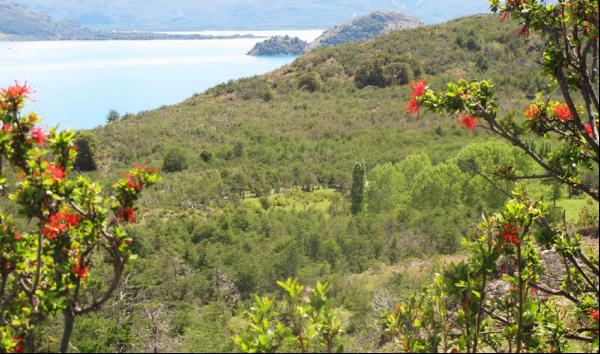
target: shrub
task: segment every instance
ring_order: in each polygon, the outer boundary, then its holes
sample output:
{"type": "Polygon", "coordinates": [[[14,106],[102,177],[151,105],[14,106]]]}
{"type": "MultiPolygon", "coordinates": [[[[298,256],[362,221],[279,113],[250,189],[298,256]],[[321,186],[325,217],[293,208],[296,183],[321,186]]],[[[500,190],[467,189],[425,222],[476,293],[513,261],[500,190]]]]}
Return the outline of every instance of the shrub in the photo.
{"type": "Polygon", "coordinates": [[[187,158],[183,150],[179,149],[173,149],[168,151],[163,160],[162,169],[166,172],[179,172],[184,170],[188,168],[187,158]]]}
{"type": "Polygon", "coordinates": [[[315,92],[320,90],[322,82],[321,83],[321,78],[319,74],[314,72],[312,73],[307,73],[303,75],[299,78],[298,84],[298,88],[304,90],[311,92],[315,92]]]}

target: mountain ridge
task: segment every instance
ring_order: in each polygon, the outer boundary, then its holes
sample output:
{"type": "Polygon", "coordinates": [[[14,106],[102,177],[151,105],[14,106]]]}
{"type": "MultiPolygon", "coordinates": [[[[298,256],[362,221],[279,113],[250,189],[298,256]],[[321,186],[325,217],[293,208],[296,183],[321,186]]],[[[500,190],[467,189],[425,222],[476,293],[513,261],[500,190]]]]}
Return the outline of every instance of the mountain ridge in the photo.
{"type": "Polygon", "coordinates": [[[112,1],[108,0],[81,0],[76,2],[63,0],[14,0],[21,4],[48,14],[54,18],[74,20],[84,25],[95,28],[114,29],[167,30],[194,30],[211,29],[215,30],[272,29],[309,29],[330,27],[348,19],[360,16],[376,10],[395,10],[415,16],[428,24],[440,23],[454,18],[488,11],[489,7],[486,1],[461,0],[431,1],[395,0],[372,0],[367,2],[358,0],[331,0],[326,2],[318,0],[305,0],[300,4],[294,0],[284,0],[275,2],[264,0],[227,0],[218,2],[189,0],[147,0],[141,8],[135,0],[112,1]]]}

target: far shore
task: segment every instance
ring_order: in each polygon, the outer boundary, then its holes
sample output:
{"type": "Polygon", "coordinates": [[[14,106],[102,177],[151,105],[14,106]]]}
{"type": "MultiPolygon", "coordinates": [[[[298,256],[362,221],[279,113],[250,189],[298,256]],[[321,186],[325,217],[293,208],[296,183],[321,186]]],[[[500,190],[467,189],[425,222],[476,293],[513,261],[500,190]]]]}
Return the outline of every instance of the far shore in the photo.
{"type": "Polygon", "coordinates": [[[149,32],[99,32],[75,36],[56,37],[24,36],[19,36],[0,33],[0,41],[98,41],[121,40],[209,40],[245,39],[254,39],[267,38],[264,36],[259,36],[250,34],[220,35],[185,34],[172,34],[149,32]]]}

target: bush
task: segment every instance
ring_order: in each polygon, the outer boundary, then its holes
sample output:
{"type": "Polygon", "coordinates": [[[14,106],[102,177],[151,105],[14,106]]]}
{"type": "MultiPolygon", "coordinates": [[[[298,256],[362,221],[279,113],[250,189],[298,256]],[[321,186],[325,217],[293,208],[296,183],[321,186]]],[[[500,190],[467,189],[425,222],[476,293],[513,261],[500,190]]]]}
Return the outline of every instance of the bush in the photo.
{"type": "Polygon", "coordinates": [[[166,154],[163,160],[163,164],[162,169],[166,172],[177,172],[182,171],[188,168],[187,159],[186,155],[182,150],[178,149],[172,149],[166,154]]]}
{"type": "Polygon", "coordinates": [[[306,90],[310,92],[314,92],[320,90],[321,86],[321,79],[319,74],[317,73],[308,73],[301,76],[298,83],[298,88],[304,90],[306,90]]]}

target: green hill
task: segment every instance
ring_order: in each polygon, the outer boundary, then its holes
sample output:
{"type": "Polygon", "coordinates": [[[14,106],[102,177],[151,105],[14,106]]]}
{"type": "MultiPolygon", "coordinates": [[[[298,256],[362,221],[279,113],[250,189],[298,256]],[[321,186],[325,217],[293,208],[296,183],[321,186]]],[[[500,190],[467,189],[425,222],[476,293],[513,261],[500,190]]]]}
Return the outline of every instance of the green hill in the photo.
{"type": "MultiPolygon", "coordinates": [[[[438,25],[390,33],[370,41],[314,50],[285,67],[268,74],[227,83],[198,94],[181,103],[128,117],[90,131],[97,143],[98,171],[91,173],[105,181],[134,162],[163,166],[163,181],[143,198],[138,225],[130,227],[138,257],[128,270],[127,283],[103,311],[78,320],[72,345],[82,351],[236,351],[230,337],[246,325],[241,315],[255,293],[268,294],[276,290],[275,281],[296,275],[306,285],[321,279],[332,284],[334,306],[346,325],[346,351],[374,350],[379,333],[375,325],[380,306],[423,284],[444,260],[435,255],[460,253],[459,237],[473,233],[471,225],[479,220],[482,212],[496,209],[505,198],[486,182],[462,169],[465,161],[483,161],[484,167],[509,161],[525,171],[532,168],[523,157],[485,132],[468,133],[444,117],[423,116],[418,119],[404,115],[404,103],[409,93],[408,79],[426,78],[437,88],[450,79],[484,77],[495,80],[500,98],[510,107],[522,107],[528,95],[545,86],[533,61],[540,39],[517,37],[517,24],[499,22],[496,16],[473,16],[438,25]],[[365,161],[369,186],[362,212],[352,217],[348,197],[353,167],[357,161],[365,161]],[[441,261],[415,262],[414,256],[441,261]],[[413,269],[407,276],[393,269],[413,269]]],[[[53,339],[55,327],[41,329],[53,339]]]]}
{"type": "Polygon", "coordinates": [[[496,17],[479,16],[460,19],[446,24],[392,33],[371,41],[316,50],[303,56],[290,65],[266,75],[223,84],[191,98],[180,104],[142,113],[94,131],[103,145],[104,163],[121,167],[132,161],[160,162],[166,150],[176,147],[185,150],[189,155],[190,168],[186,173],[227,170],[225,186],[230,186],[229,180],[238,174],[244,178],[239,187],[251,190],[300,185],[308,181],[335,184],[347,183],[354,160],[363,159],[373,164],[388,161],[397,161],[410,152],[424,149],[439,153],[439,147],[424,143],[437,136],[436,144],[449,144],[451,148],[434,158],[439,161],[472,139],[447,124],[428,119],[416,120],[404,116],[403,103],[410,89],[406,81],[419,77],[428,78],[435,85],[453,78],[490,77],[496,81],[501,94],[512,94],[511,100],[518,100],[537,90],[543,83],[536,73],[536,64],[529,60],[527,51],[537,48],[535,39],[530,40],[529,49],[515,34],[516,27],[500,23],[496,17]],[[362,85],[361,76],[366,73],[368,80],[369,68],[379,66],[390,70],[396,67],[407,68],[407,76],[397,81],[381,79],[378,85],[362,85]],[[448,134],[439,136],[432,132],[441,124],[448,134]],[[208,162],[200,156],[203,151],[212,156],[208,162]],[[421,140],[423,144],[412,144],[413,140],[421,140]]]}

